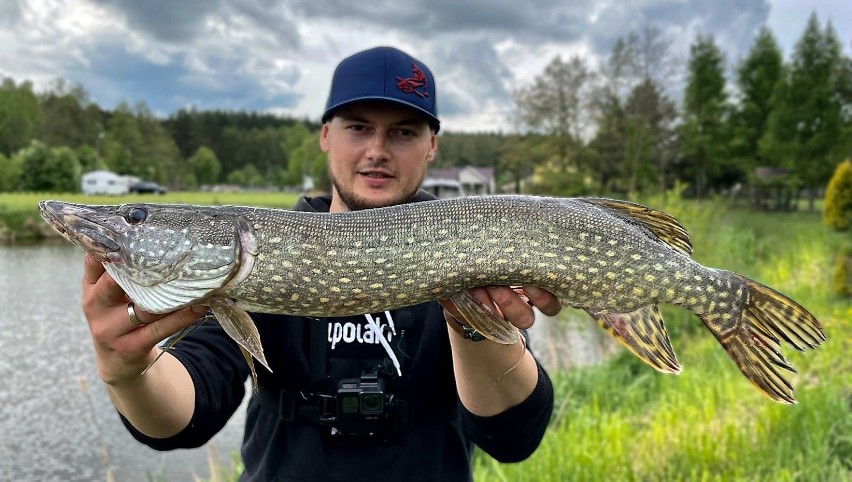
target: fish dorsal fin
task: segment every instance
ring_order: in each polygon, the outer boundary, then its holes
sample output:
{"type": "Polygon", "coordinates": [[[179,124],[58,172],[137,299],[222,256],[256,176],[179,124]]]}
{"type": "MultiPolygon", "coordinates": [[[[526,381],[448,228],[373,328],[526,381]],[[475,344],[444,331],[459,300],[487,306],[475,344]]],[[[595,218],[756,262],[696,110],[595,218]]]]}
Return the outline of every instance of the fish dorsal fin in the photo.
{"type": "Polygon", "coordinates": [[[687,230],[683,227],[677,219],[667,213],[649,208],[643,205],[626,201],[603,198],[579,198],[578,200],[606,209],[626,222],[645,228],[663,243],[675,250],[689,256],[692,252],[692,247],[687,230]]]}

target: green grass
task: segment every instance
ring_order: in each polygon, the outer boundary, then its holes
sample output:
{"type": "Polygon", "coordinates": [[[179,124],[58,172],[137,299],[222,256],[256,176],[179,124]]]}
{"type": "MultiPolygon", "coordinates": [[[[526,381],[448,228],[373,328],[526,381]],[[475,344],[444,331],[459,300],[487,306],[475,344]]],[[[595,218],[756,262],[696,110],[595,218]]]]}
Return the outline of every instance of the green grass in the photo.
{"type": "Polygon", "coordinates": [[[806,306],[823,322],[829,339],[820,349],[805,353],[783,350],[800,372],[793,378],[798,405],[786,406],[769,401],[749,384],[698,319],[682,309],[668,308],[663,311],[684,371],[679,377],[658,374],[631,355],[623,353],[601,366],[553,374],[557,398],[553,421],[538,451],[528,461],[504,466],[480,454],[475,461],[475,480],[538,481],[589,480],[659,481],[678,480],[705,481],[843,481],[852,479],[852,338],[852,302],[829,295],[832,256],[849,237],[828,231],[821,224],[819,213],[778,214],[728,210],[715,203],[686,203],[665,208],[677,214],[693,235],[696,259],[707,265],[737,271],[784,292],[806,306]]]}
{"type": "Polygon", "coordinates": [[[173,203],[205,205],[240,205],[289,208],[293,206],[298,198],[298,194],[290,193],[226,192],[217,193],[209,192],[175,192],[162,195],[89,196],[83,194],[55,193],[0,193],[0,241],[7,240],[27,241],[53,236],[52,230],[40,219],[37,203],[42,200],[51,199],[86,204],[116,204],[136,202],[173,203]]]}

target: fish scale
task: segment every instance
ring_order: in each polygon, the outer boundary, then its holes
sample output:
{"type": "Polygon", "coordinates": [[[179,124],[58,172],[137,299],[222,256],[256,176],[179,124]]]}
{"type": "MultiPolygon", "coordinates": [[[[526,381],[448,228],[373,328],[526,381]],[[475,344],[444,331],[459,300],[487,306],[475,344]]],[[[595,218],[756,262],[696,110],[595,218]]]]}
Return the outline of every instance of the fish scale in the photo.
{"type": "Polygon", "coordinates": [[[517,329],[466,293],[469,288],[492,285],[537,286],[554,293],[564,304],[587,311],[607,331],[632,352],[659,371],[678,374],[680,369],[657,305],[674,304],[694,312],[719,341],[742,372],[761,391],[778,402],[793,403],[793,388],[781,372],[794,370],[780,352],[781,341],[799,350],[814,348],[826,339],[820,324],[809,312],[782,294],[738,274],[701,265],[690,257],[692,249],[687,231],[670,215],[635,203],[601,198],[563,198],[507,195],[466,197],[342,213],[314,213],[249,207],[136,204],[117,206],[89,206],[49,201],[40,202],[41,214],[56,230],[103,261],[107,270],[141,308],[161,313],[194,304],[209,304],[223,327],[246,351],[265,364],[261,343],[247,311],[317,317],[356,315],[393,309],[439,299],[451,299],[469,324],[497,343],[517,343],[517,329]]]}

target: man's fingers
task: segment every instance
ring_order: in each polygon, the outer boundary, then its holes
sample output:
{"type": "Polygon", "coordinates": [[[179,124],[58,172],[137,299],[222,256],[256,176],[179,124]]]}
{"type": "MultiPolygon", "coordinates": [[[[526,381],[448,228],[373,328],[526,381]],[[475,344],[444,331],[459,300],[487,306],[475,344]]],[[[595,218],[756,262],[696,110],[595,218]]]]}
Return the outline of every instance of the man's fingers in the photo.
{"type": "Polygon", "coordinates": [[[84,255],[84,283],[91,284],[95,284],[99,279],[105,270],[101,262],[86,252],[84,255]]]}
{"type": "MultiPolygon", "coordinates": [[[[173,312],[164,316],[147,314],[149,316],[163,316],[153,321],[137,327],[127,336],[134,336],[138,337],[140,343],[153,346],[165,339],[175,334],[197,321],[206,310],[206,307],[197,306],[193,306],[173,312]]],[[[142,316],[138,316],[143,320],[142,316]]]]}
{"type": "Polygon", "coordinates": [[[533,324],[535,317],[533,310],[512,288],[505,286],[490,286],[485,289],[493,302],[499,309],[505,319],[517,327],[523,329],[529,328],[533,324]]]}
{"type": "Polygon", "coordinates": [[[554,295],[548,291],[535,287],[529,286],[531,287],[524,287],[524,292],[531,302],[535,306],[544,314],[550,316],[555,316],[561,310],[562,306],[561,301],[554,295]]]}
{"type": "MultiPolygon", "coordinates": [[[[482,303],[485,307],[494,311],[500,317],[505,319],[517,327],[523,329],[529,328],[535,320],[535,314],[532,308],[534,306],[550,317],[556,314],[561,310],[561,302],[556,296],[545,290],[534,287],[525,287],[522,291],[513,289],[507,286],[488,286],[468,290],[470,294],[482,303]]],[[[464,319],[450,300],[439,300],[440,303],[448,314],[460,320],[464,319]]]]}

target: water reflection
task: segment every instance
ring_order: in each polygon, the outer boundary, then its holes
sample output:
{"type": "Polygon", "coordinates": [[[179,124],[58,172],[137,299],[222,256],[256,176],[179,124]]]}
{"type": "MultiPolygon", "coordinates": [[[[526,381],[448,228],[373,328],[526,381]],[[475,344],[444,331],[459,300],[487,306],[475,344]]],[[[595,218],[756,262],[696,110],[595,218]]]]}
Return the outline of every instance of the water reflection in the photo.
{"type": "MultiPolygon", "coordinates": [[[[0,480],[49,481],[78,481],[105,480],[105,469],[102,461],[97,426],[101,427],[115,480],[146,481],[150,476],[165,475],[168,480],[192,480],[193,474],[208,478],[207,451],[201,449],[159,453],[139,444],[126,433],[97,377],[87,325],[80,310],[82,263],[80,250],[63,243],[31,246],[0,246],[0,480]],[[87,383],[94,408],[94,414],[80,385],[81,377],[87,383]]],[[[239,449],[245,415],[241,410],[212,441],[227,460],[229,452],[239,449]]]]}

